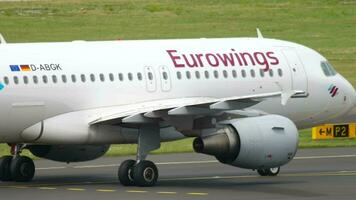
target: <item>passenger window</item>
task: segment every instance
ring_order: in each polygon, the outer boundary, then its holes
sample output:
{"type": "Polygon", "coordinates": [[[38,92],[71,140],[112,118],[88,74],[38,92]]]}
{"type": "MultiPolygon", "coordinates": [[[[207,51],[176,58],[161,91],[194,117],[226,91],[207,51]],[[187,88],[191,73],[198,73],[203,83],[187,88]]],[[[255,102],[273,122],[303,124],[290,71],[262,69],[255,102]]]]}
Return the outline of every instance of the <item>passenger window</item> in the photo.
{"type": "Polygon", "coordinates": [[[152,72],[148,72],[148,78],[151,82],[153,80],[153,76],[152,72]]]}
{"type": "Polygon", "coordinates": [[[252,68],[250,71],[251,77],[255,78],[253,77],[255,77],[255,72],[252,68]]]}
{"type": "Polygon", "coordinates": [[[223,76],[226,78],[228,78],[228,72],[225,70],[223,70],[223,76]]]}
{"type": "Polygon", "coordinates": [[[132,73],[128,73],[128,78],[131,82],[133,79],[133,77],[132,73]]]}
{"type": "Polygon", "coordinates": [[[62,82],[65,83],[67,82],[67,78],[66,75],[63,74],[61,77],[62,78],[62,82]]]}
{"type": "Polygon", "coordinates": [[[114,76],[111,72],[109,75],[109,77],[110,81],[114,81],[114,76]]]}
{"type": "Polygon", "coordinates": [[[137,73],[137,77],[139,81],[140,80],[141,82],[142,78],[142,74],[141,73],[137,73]]]}
{"type": "Polygon", "coordinates": [[[164,80],[168,80],[168,76],[167,72],[163,72],[162,75],[164,80]]]}
{"type": "Polygon", "coordinates": [[[283,73],[282,69],[278,69],[278,74],[281,78],[283,75],[283,73]]]}
{"type": "Polygon", "coordinates": [[[42,78],[43,83],[47,84],[48,83],[48,79],[46,75],[43,75],[42,78]]]}
{"type": "Polygon", "coordinates": [[[217,80],[219,76],[219,74],[217,70],[216,70],[212,73],[214,73],[214,76],[217,80]]]}
{"type": "Polygon", "coordinates": [[[95,75],[94,74],[90,74],[90,80],[91,82],[95,82],[95,75]]]}
{"type": "MultiPolygon", "coordinates": [[[[101,82],[104,82],[105,81],[105,77],[104,74],[100,74],[99,77],[101,82]]],[[[132,74],[130,75],[132,76],[132,74]]],[[[133,77],[131,77],[131,78],[132,78],[133,77]]]]}
{"type": "Polygon", "coordinates": [[[232,74],[233,78],[236,78],[237,77],[237,73],[236,70],[232,70],[232,74]]]}
{"type": "Polygon", "coordinates": [[[205,78],[208,79],[209,79],[209,71],[205,71],[204,74],[205,74],[205,78]]]}
{"type": "Polygon", "coordinates": [[[37,84],[38,84],[38,77],[37,76],[33,76],[32,78],[34,83],[37,84]]]}
{"type": "Polygon", "coordinates": [[[263,77],[264,77],[265,74],[264,69],[260,69],[260,76],[263,77]]]}
{"type": "Polygon", "coordinates": [[[4,77],[4,82],[7,86],[9,83],[9,78],[8,77],[4,77]]]}
{"type": "Polygon", "coordinates": [[[246,78],[246,72],[247,71],[243,70],[241,72],[243,78],[246,78]]]}
{"type": "Polygon", "coordinates": [[[23,79],[24,83],[27,84],[28,84],[29,80],[27,76],[24,76],[23,79]]]}
{"type": "Polygon", "coordinates": [[[19,82],[19,80],[17,76],[14,76],[13,79],[15,84],[18,84],[19,82]]]}
{"type": "Polygon", "coordinates": [[[76,81],[76,77],[73,73],[71,76],[71,79],[74,84],[76,81]]]}
{"type": "Polygon", "coordinates": [[[199,71],[195,71],[195,75],[197,79],[200,79],[200,75],[199,71]]]}
{"type": "Polygon", "coordinates": [[[123,81],[124,79],[124,77],[122,73],[119,73],[118,76],[120,81],[123,81]]]}
{"type": "Polygon", "coordinates": [[[191,75],[189,71],[186,71],[186,78],[189,79],[191,78],[191,75]]]}
{"type": "Polygon", "coordinates": [[[95,82],[95,75],[94,74],[90,74],[90,78],[91,82],[95,82]]]}
{"type": "Polygon", "coordinates": [[[81,80],[83,83],[86,82],[86,78],[84,74],[81,74],[81,80]]]}
{"type": "Polygon", "coordinates": [[[57,83],[57,77],[54,75],[52,75],[52,81],[53,83],[57,83]]]}
{"type": "Polygon", "coordinates": [[[274,75],[273,70],[271,69],[269,69],[269,73],[270,77],[273,77],[274,75]]]}
{"type": "Polygon", "coordinates": [[[179,79],[179,81],[182,77],[181,72],[178,71],[177,74],[177,79],[179,79]]]}
{"type": "Polygon", "coordinates": [[[333,76],[337,74],[337,73],[330,63],[326,61],[322,61],[321,63],[321,67],[323,71],[326,76],[333,76]]]}

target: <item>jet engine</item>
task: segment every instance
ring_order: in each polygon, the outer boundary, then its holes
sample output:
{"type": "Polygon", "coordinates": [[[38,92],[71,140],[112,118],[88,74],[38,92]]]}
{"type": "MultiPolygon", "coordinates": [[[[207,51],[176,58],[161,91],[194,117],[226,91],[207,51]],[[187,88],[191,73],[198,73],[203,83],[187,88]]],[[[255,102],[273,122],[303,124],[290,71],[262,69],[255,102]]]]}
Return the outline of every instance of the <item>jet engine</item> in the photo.
{"type": "Polygon", "coordinates": [[[298,144],[298,131],[294,123],[289,119],[285,117],[277,115],[267,115],[265,116],[253,117],[230,120],[219,123],[220,128],[210,134],[196,138],[193,142],[193,147],[196,152],[215,156],[220,162],[238,167],[250,169],[264,169],[278,167],[287,163],[292,160],[296,153],[298,144]]]}
{"type": "Polygon", "coordinates": [[[111,145],[31,145],[27,147],[31,153],[38,157],[44,158],[55,161],[64,162],[79,162],[93,160],[100,157],[106,153],[111,145]]]}

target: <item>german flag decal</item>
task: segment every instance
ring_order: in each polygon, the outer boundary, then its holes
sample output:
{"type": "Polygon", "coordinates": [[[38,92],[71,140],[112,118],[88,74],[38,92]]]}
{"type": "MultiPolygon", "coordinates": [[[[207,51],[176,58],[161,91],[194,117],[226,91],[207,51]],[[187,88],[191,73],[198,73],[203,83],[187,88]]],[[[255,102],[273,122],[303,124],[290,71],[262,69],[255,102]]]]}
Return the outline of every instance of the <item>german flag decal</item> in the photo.
{"type": "Polygon", "coordinates": [[[29,65],[20,65],[21,71],[31,71],[31,69],[29,65]]]}

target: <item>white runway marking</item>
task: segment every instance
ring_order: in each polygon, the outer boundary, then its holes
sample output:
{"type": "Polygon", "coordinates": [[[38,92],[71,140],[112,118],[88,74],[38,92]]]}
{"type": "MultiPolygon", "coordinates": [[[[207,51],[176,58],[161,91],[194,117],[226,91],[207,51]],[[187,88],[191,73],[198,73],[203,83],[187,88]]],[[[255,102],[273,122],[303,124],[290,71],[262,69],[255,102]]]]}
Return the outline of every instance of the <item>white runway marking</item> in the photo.
{"type": "MultiPolygon", "coordinates": [[[[80,169],[89,168],[98,168],[113,167],[117,167],[120,165],[118,164],[108,164],[104,165],[81,165],[73,166],[65,167],[67,166],[49,167],[44,167],[36,168],[36,170],[54,170],[70,168],[80,169]]],[[[356,154],[351,154],[349,155],[340,155],[320,156],[307,156],[295,157],[294,160],[316,159],[321,159],[340,158],[356,158],[356,154]]],[[[194,164],[204,164],[215,163],[219,163],[219,161],[215,160],[207,160],[205,161],[194,161],[166,162],[158,162],[155,164],[160,165],[175,165],[194,164]]]]}

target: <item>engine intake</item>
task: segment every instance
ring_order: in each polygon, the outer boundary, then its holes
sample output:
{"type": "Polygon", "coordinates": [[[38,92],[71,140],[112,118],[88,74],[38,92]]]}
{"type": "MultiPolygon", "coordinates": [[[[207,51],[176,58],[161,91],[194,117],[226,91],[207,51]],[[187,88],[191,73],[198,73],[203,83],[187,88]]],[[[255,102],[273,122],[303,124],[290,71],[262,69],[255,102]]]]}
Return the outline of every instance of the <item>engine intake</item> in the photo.
{"type": "Polygon", "coordinates": [[[292,121],[285,117],[277,115],[265,115],[267,116],[254,117],[230,120],[220,123],[222,127],[212,134],[202,137],[196,138],[193,142],[193,147],[196,152],[215,156],[220,162],[238,167],[250,169],[260,169],[276,167],[286,164],[295,156],[297,150],[298,140],[298,131],[295,125],[292,121]]]}

